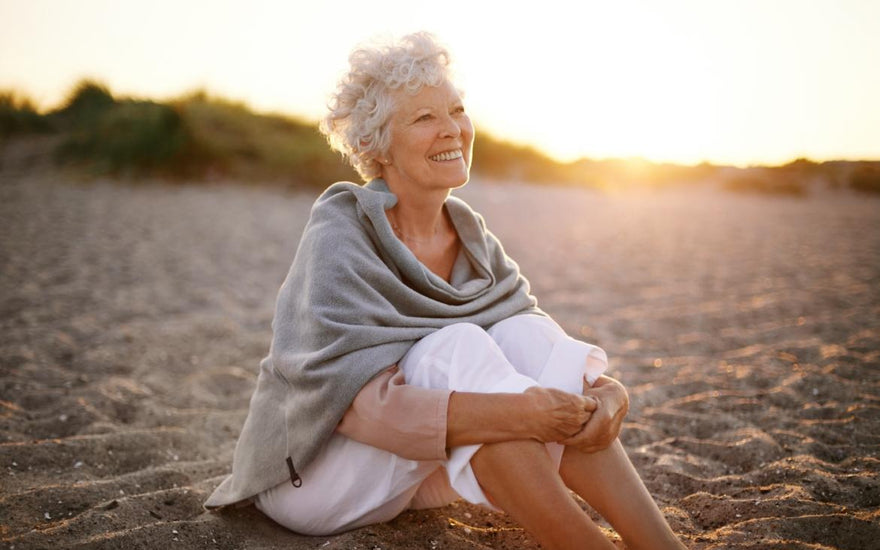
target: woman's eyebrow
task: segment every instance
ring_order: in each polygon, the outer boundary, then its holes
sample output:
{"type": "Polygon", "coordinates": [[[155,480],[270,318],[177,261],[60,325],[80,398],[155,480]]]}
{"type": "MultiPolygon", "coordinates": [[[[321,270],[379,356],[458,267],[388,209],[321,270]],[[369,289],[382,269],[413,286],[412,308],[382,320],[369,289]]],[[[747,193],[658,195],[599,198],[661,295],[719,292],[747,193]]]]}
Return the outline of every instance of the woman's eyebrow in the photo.
{"type": "Polygon", "coordinates": [[[435,111],[435,107],[431,106],[420,106],[415,108],[410,111],[410,116],[418,116],[430,113],[435,111]]]}

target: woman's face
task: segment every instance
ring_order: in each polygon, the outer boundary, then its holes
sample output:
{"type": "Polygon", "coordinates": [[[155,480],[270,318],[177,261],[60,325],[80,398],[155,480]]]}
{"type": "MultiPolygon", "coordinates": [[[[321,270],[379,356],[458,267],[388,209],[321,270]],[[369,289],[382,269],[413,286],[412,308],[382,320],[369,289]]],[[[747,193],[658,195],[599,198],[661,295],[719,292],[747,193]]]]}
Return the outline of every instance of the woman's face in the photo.
{"type": "Polygon", "coordinates": [[[424,86],[415,96],[402,91],[395,92],[395,111],[390,121],[391,143],[384,159],[389,162],[383,166],[383,178],[392,186],[407,186],[411,188],[447,190],[463,186],[468,180],[471,161],[474,131],[459,94],[452,84],[447,81],[436,87],[424,86]]]}

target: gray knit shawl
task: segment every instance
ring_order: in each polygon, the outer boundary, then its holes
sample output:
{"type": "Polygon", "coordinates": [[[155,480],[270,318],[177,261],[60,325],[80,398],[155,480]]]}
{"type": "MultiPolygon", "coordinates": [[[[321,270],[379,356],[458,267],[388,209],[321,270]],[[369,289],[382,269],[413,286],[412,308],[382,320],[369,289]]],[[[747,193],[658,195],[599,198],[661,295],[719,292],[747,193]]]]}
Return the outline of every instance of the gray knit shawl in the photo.
{"type": "Polygon", "coordinates": [[[486,327],[518,313],[541,313],[515,263],[507,256],[498,240],[485,227],[484,219],[461,200],[450,196],[445,205],[463,246],[450,283],[430,272],[394,234],[384,212],[398,202],[383,180],[376,179],[364,186],[343,182],[330,186],[316,201],[291,268],[277,298],[270,355],[263,360],[247,418],[234,453],[233,472],[206,501],[208,508],[236,503],[291,478],[297,484],[310,482],[297,474],[316,457],[361,388],[376,374],[397,362],[420,339],[451,323],[467,322],[486,327]]]}

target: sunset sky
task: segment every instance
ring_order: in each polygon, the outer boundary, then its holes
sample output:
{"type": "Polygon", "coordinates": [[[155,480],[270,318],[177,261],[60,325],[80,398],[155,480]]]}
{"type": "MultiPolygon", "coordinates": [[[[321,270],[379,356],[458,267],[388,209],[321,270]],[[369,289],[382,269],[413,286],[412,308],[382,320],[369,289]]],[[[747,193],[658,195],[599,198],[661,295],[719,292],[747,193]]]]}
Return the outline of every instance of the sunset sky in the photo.
{"type": "Polygon", "coordinates": [[[397,36],[417,30],[431,30],[452,52],[458,84],[467,92],[466,103],[478,128],[502,138],[534,145],[560,159],[641,156],[655,161],[776,164],[804,156],[819,160],[838,158],[880,159],[880,2],[869,0],[643,0],[562,2],[557,0],[492,2],[449,0],[422,3],[413,0],[232,2],[219,0],[0,0],[0,88],[24,91],[43,108],[56,106],[79,78],[89,76],[105,82],[114,92],[164,100],[198,88],[247,103],[257,110],[282,112],[315,120],[322,114],[328,94],[346,67],[348,54],[357,43],[378,36],[397,36]]]}

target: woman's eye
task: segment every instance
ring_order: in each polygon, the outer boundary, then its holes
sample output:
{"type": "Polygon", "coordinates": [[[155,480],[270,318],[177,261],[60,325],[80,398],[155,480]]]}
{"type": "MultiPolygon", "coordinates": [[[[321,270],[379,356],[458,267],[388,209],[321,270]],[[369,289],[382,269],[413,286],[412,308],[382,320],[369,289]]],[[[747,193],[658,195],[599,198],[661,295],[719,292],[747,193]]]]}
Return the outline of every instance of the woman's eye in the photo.
{"type": "Polygon", "coordinates": [[[430,114],[425,114],[420,116],[415,120],[418,122],[420,122],[430,120],[431,116],[430,114]]]}
{"type": "Polygon", "coordinates": [[[453,111],[454,114],[463,114],[465,111],[464,107],[462,106],[457,106],[453,111]]]}

